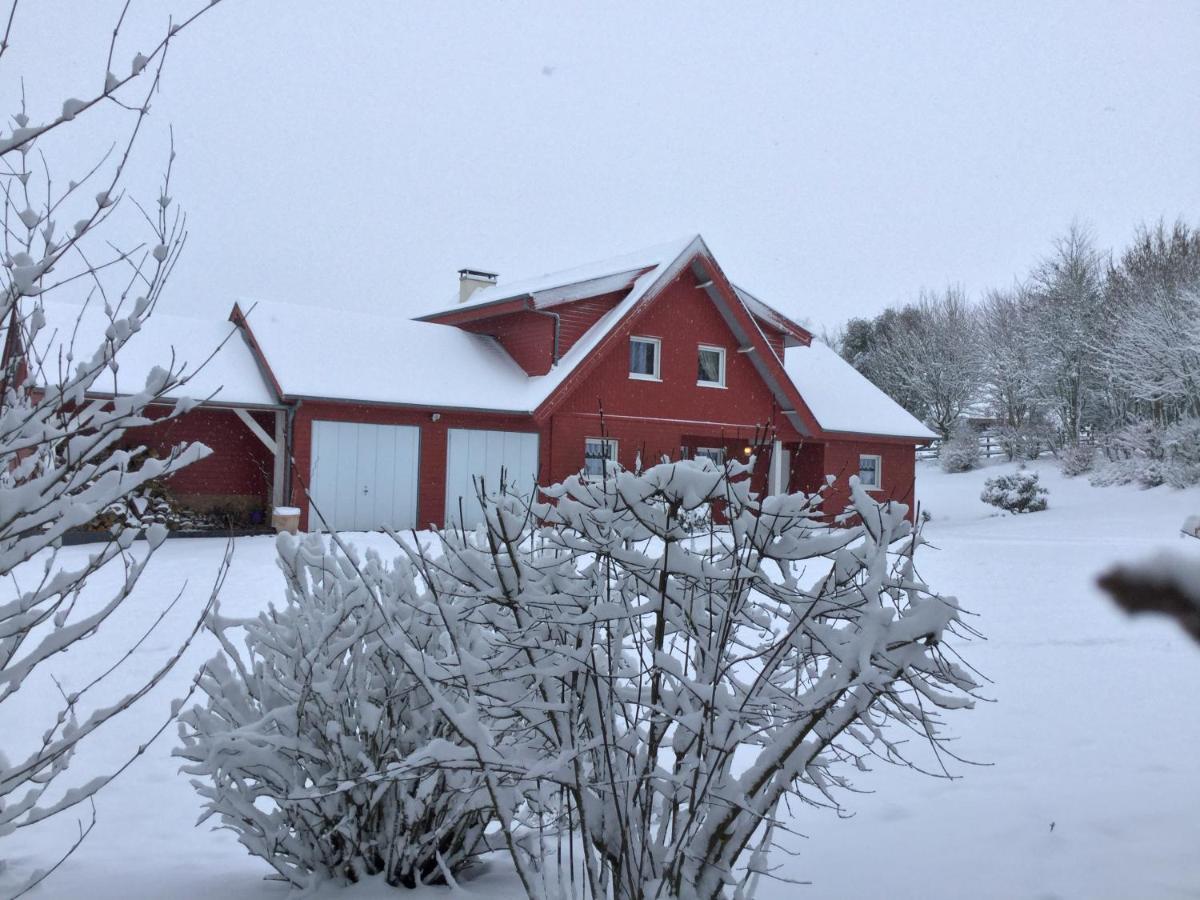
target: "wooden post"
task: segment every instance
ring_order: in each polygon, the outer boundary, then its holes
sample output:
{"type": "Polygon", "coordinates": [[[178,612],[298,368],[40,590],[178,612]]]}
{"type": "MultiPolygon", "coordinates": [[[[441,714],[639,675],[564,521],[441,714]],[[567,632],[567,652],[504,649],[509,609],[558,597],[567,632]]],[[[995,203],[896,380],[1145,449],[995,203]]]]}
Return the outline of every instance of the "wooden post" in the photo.
{"type": "Polygon", "coordinates": [[[288,477],[286,429],[286,411],[278,409],[275,413],[275,444],[273,461],[272,506],[281,507],[284,501],[285,487],[288,477]]]}

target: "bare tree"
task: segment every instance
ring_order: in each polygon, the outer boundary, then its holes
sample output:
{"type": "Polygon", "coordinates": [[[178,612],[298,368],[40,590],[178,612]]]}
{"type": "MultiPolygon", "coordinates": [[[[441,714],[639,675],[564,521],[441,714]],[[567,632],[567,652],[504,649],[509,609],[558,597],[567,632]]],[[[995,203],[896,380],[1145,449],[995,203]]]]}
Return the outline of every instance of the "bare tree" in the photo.
{"type": "Polygon", "coordinates": [[[901,321],[901,326],[886,335],[884,343],[875,353],[873,362],[884,384],[893,384],[902,396],[911,396],[924,409],[923,418],[945,440],[949,439],[956,423],[969,406],[979,398],[981,377],[978,359],[978,329],[975,314],[960,288],[952,287],[938,294],[923,293],[915,306],[915,314],[901,321]]]}
{"type": "MultiPolygon", "coordinates": [[[[128,429],[150,423],[150,405],[167,403],[169,416],[188,410],[193,401],[172,399],[193,374],[170,358],[123,394],[115,389],[120,351],[152,314],[185,241],[185,220],[170,197],[170,162],[157,201],[147,208],[123,194],[133,148],[141,134],[173,39],[208,9],[211,3],[178,22],[165,22],[160,41],[135,51],[122,45],[127,3],[109,38],[106,70],[98,75],[92,91],[65,100],[43,117],[22,103],[0,141],[0,177],[4,193],[4,253],[0,279],[0,316],[4,353],[0,384],[0,571],[13,593],[0,600],[0,714],[37,674],[40,689],[49,687],[47,664],[59,654],[96,652],[83,643],[100,629],[130,594],[166,531],[160,526],[147,528],[144,550],[136,550],[137,529],[119,528],[93,553],[69,566],[58,559],[62,536],[151,480],[168,475],[209,452],[201,445],[179,445],[163,460],[119,448],[128,429]],[[47,329],[46,306],[60,297],[103,311],[109,326],[100,346],[77,346],[72,336],[47,329]],[[55,174],[50,160],[68,147],[76,148],[103,107],[122,130],[111,150],[82,171],[55,174]],[[89,577],[110,565],[124,572],[111,596],[88,590],[89,577]]],[[[0,728],[0,836],[85,804],[124,767],[65,789],[61,779],[79,745],[158,684],[182,654],[190,637],[136,687],[118,698],[98,697],[111,674],[145,641],[145,635],[126,649],[114,651],[109,668],[85,685],[59,685],[60,705],[45,704],[45,725],[23,745],[12,728],[0,728]]],[[[22,11],[13,2],[4,21],[0,66],[15,41],[22,11]]],[[[140,755],[151,735],[143,735],[127,759],[140,755]]],[[[20,892],[43,879],[37,872],[20,892]]]]}

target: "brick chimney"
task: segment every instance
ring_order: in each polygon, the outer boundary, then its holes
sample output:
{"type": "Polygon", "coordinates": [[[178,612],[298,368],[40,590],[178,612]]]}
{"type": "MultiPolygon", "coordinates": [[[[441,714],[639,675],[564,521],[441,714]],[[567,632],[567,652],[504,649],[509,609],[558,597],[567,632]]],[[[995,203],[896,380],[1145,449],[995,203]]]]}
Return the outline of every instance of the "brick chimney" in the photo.
{"type": "Polygon", "coordinates": [[[498,274],[469,269],[461,269],[458,273],[460,281],[459,303],[466,303],[477,290],[494,285],[498,279],[498,274]]]}

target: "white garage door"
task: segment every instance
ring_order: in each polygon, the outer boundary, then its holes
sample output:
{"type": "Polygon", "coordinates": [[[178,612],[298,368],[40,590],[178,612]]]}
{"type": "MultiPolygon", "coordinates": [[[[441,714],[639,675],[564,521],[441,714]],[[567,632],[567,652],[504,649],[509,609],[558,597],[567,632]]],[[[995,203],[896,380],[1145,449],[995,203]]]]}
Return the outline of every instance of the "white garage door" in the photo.
{"type": "Polygon", "coordinates": [[[359,531],[379,529],[383,526],[404,529],[415,527],[418,477],[419,427],[397,426],[328,421],[313,421],[310,489],[316,509],[310,516],[310,527],[359,531]]]}
{"type": "Polygon", "coordinates": [[[535,485],[538,465],[538,435],[534,433],[466,429],[448,429],[446,492],[446,523],[473,527],[482,520],[482,511],[476,491],[476,479],[483,477],[486,491],[493,495],[498,489],[503,469],[507,483],[519,494],[529,495],[535,485]]]}

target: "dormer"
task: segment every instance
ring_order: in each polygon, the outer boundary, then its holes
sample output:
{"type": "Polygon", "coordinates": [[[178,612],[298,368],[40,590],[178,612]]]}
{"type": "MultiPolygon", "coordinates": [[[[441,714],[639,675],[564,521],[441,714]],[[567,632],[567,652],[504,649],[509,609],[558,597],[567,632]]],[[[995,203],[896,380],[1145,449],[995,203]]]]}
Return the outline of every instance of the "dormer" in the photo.
{"type": "Polygon", "coordinates": [[[418,320],[458,327],[464,330],[493,337],[530,376],[547,374],[583,335],[626,296],[639,276],[649,270],[643,267],[565,282],[554,276],[508,284],[496,284],[494,275],[466,269],[460,271],[460,304],[454,307],[423,316],[418,320]],[[487,283],[482,276],[493,280],[487,283]]]}

